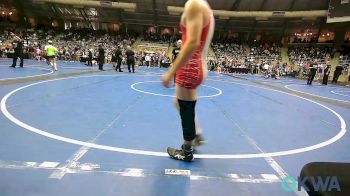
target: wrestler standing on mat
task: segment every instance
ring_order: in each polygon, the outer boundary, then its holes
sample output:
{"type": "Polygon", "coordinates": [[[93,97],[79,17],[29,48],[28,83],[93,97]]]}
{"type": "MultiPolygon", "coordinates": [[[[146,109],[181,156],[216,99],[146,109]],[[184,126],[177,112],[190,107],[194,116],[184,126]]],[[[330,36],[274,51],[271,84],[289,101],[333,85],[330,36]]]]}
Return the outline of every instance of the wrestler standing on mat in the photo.
{"type": "Polygon", "coordinates": [[[167,151],[170,156],[175,159],[185,161],[191,161],[194,159],[193,154],[193,147],[200,139],[199,126],[195,119],[195,108],[197,97],[197,92],[196,88],[202,83],[207,74],[207,64],[206,59],[208,51],[214,32],[214,24],[215,22],[212,11],[208,3],[204,0],[188,0],[185,5],[184,12],[181,18],[180,26],[182,33],[182,48],[173,65],[163,77],[163,85],[168,88],[174,74],[176,74],[175,83],[176,97],[177,99],[175,103],[180,113],[182,124],[184,142],[180,149],[176,149],[168,147],[167,151]]]}

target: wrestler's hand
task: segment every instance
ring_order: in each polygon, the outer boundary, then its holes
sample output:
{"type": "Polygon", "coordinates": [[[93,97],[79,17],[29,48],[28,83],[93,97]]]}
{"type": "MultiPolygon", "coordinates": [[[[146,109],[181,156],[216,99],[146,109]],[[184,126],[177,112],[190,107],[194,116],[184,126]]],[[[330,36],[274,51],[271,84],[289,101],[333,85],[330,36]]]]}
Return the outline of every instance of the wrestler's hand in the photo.
{"type": "Polygon", "coordinates": [[[171,87],[170,86],[170,82],[172,78],[172,77],[173,76],[168,73],[164,74],[162,77],[163,85],[167,88],[171,87]]]}

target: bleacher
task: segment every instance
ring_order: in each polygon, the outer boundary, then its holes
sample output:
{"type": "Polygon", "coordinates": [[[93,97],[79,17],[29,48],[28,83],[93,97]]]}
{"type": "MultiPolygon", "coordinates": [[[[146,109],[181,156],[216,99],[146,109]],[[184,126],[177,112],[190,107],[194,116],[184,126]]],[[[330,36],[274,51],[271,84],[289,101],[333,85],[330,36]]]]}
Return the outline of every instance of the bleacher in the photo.
{"type": "Polygon", "coordinates": [[[137,45],[135,49],[135,50],[140,51],[159,52],[168,51],[169,44],[156,43],[148,41],[140,41],[137,45]]]}

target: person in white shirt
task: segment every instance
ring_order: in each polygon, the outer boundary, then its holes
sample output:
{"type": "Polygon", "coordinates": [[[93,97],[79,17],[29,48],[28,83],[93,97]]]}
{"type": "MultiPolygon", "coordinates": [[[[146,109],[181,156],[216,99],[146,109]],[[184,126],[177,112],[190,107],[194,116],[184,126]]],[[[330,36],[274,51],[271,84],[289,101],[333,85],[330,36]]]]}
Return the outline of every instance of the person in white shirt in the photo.
{"type": "Polygon", "coordinates": [[[145,57],[146,65],[148,68],[150,66],[151,58],[151,56],[147,53],[145,57]]]}

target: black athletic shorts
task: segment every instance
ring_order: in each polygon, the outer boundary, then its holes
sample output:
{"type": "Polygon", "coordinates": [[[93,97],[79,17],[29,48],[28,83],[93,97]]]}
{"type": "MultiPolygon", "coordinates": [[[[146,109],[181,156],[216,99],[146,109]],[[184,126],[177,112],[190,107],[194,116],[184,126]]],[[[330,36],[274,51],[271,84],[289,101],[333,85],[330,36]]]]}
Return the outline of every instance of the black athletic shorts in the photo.
{"type": "Polygon", "coordinates": [[[56,58],[55,57],[55,55],[51,55],[53,56],[46,56],[46,59],[49,60],[56,58]]]}

